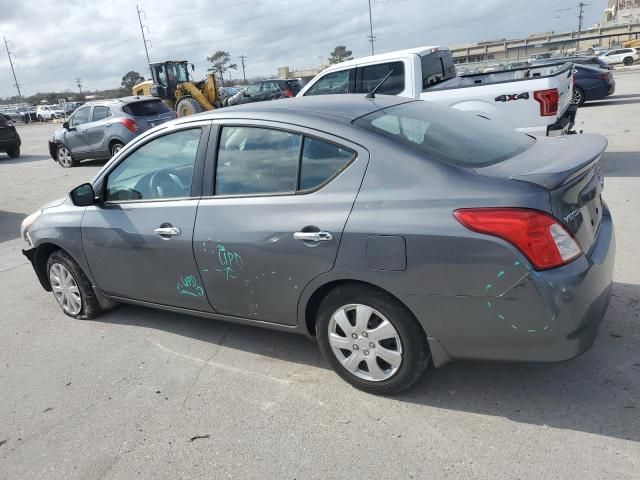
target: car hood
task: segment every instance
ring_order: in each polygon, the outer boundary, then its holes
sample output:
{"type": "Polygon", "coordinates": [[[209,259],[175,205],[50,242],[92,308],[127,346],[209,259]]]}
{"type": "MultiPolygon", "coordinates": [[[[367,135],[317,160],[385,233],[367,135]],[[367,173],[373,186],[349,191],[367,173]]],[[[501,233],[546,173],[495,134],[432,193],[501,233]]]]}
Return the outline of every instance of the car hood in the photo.
{"type": "Polygon", "coordinates": [[[50,208],[56,207],[61,205],[69,198],[67,197],[61,197],[61,198],[48,202],[41,206],[41,210],[44,210],[50,208]]]}

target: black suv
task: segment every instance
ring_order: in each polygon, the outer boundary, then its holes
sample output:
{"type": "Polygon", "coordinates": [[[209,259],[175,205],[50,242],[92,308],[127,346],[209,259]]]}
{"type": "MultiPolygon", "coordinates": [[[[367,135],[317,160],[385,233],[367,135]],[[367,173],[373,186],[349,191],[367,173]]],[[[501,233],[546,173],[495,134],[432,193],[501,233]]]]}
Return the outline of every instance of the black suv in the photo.
{"type": "Polygon", "coordinates": [[[0,152],[5,151],[10,158],[16,158],[20,156],[20,152],[21,140],[12,120],[7,116],[3,114],[0,114],[0,152]]]}
{"type": "Polygon", "coordinates": [[[297,93],[301,90],[302,86],[299,80],[295,79],[279,80],[281,79],[275,79],[271,80],[265,80],[254,83],[250,85],[246,88],[233,96],[225,100],[225,105],[230,106],[248,103],[295,97],[297,93]]]}

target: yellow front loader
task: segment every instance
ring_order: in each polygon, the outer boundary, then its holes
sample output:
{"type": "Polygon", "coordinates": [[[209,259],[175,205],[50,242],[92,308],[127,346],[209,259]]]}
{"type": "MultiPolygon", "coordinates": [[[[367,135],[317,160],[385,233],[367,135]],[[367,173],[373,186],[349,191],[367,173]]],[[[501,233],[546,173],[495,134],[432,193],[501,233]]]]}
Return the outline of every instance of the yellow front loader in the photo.
{"type": "Polygon", "coordinates": [[[185,116],[222,107],[222,104],[218,96],[216,80],[213,74],[208,74],[205,79],[199,82],[194,82],[190,79],[187,61],[167,61],[149,64],[152,76],[152,80],[139,83],[133,87],[133,95],[151,95],[162,99],[168,106],[176,111],[179,116],[185,116]]]}

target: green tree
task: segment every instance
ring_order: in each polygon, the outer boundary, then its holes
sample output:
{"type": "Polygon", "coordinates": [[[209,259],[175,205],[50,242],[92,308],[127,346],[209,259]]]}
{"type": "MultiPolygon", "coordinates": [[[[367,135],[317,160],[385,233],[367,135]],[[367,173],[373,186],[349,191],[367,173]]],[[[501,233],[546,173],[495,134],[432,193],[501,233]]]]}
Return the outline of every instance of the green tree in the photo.
{"type": "Polygon", "coordinates": [[[347,50],[346,46],[340,45],[341,46],[336,46],[329,56],[329,64],[335,64],[340,63],[344,61],[352,60],[353,59],[351,50],[347,50]]]}
{"type": "Polygon", "coordinates": [[[122,78],[121,84],[122,88],[126,90],[131,93],[133,86],[145,80],[145,78],[141,76],[138,72],[134,71],[128,71],[122,78]]]}
{"type": "Polygon", "coordinates": [[[231,63],[231,57],[229,52],[223,51],[216,51],[213,55],[207,56],[207,60],[213,65],[207,70],[215,73],[213,74],[217,74],[222,81],[222,85],[224,86],[224,73],[229,70],[237,70],[238,66],[234,63],[231,63]]]}

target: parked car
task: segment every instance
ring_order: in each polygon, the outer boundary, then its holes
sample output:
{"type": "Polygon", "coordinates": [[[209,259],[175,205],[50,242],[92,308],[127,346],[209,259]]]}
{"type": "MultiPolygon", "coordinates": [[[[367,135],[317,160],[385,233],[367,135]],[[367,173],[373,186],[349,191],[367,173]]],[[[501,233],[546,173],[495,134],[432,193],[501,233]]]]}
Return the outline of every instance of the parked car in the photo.
{"type": "Polygon", "coordinates": [[[640,59],[640,54],[637,49],[633,48],[621,48],[612,50],[600,56],[603,60],[610,64],[617,64],[621,63],[626,66],[629,66],[636,62],[640,59]]]}
{"type": "Polygon", "coordinates": [[[593,54],[596,56],[601,56],[609,51],[609,49],[603,47],[593,48],[593,54]]]}
{"type": "Polygon", "coordinates": [[[575,64],[585,65],[603,69],[612,70],[614,67],[601,58],[596,56],[573,56],[571,57],[562,57],[549,59],[535,60],[530,63],[533,65],[540,65],[559,64],[565,62],[571,62],[575,64]]]}
{"type": "Polygon", "coordinates": [[[321,72],[302,89],[298,96],[305,96],[347,93],[366,93],[370,91],[389,75],[380,89],[380,93],[430,101],[472,113],[534,135],[558,135],[570,132],[573,128],[576,108],[571,107],[572,89],[572,64],[530,67],[469,75],[463,77],[457,76],[451,52],[445,48],[430,46],[387,53],[353,60],[332,65],[321,72]]]}
{"type": "Polygon", "coordinates": [[[267,101],[271,100],[294,97],[300,91],[301,87],[300,81],[296,79],[290,79],[288,80],[268,80],[260,81],[250,85],[225,101],[225,105],[230,106],[248,103],[267,101]]]}
{"type": "Polygon", "coordinates": [[[572,103],[581,106],[587,101],[600,100],[615,93],[615,81],[610,71],[585,65],[575,64],[573,95],[572,103]]]}
{"type": "Polygon", "coordinates": [[[76,166],[79,161],[86,159],[109,159],[135,137],[157,125],[176,118],[176,114],[172,111],[158,98],[134,96],[119,99],[88,102],[74,112],[67,122],[66,122],[52,134],[49,140],[49,151],[52,158],[65,168],[76,166]]]}
{"type": "Polygon", "coordinates": [[[235,95],[240,91],[240,89],[233,87],[219,87],[218,90],[218,95],[222,101],[235,95]]]}
{"type": "Polygon", "coordinates": [[[368,392],[392,394],[412,385],[432,361],[436,367],[455,359],[480,359],[557,362],[579,355],[591,346],[610,299],[615,246],[612,219],[601,195],[603,187],[599,161],[607,140],[600,135],[576,135],[561,139],[532,137],[471,114],[425,102],[392,96],[340,95],[282,100],[216,110],[171,121],[139,137],[118,153],[91,181],[72,190],[71,195],[48,204],[23,221],[21,233],[28,245],[25,250],[44,289],[52,292],[65,314],[75,318],[93,318],[119,301],[237,323],[261,326],[315,337],[328,363],[348,382],[368,392]]]}
{"type": "Polygon", "coordinates": [[[16,129],[13,121],[7,116],[1,113],[0,114],[0,152],[4,152],[11,158],[16,158],[20,156],[21,139],[16,129]]]}
{"type": "Polygon", "coordinates": [[[53,120],[57,118],[61,118],[65,115],[64,111],[60,106],[54,105],[47,105],[43,106],[38,106],[37,108],[36,115],[39,122],[45,122],[49,120],[53,120]]]}

